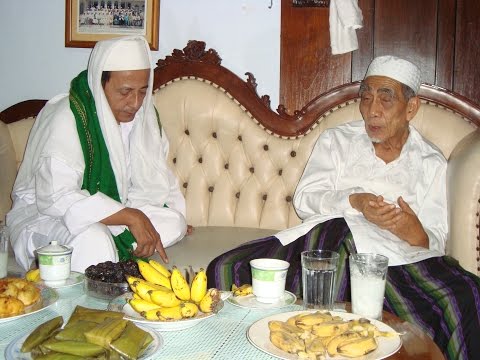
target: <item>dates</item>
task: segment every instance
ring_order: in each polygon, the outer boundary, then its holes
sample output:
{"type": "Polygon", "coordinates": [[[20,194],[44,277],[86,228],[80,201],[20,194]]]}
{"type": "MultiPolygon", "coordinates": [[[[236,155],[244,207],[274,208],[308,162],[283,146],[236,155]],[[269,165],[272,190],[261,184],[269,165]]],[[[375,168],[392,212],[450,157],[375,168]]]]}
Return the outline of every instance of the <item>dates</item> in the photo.
{"type": "Polygon", "coordinates": [[[129,275],[143,279],[143,277],[140,273],[137,263],[133,260],[128,260],[126,261],[121,261],[116,263],[109,261],[89,266],[85,271],[85,279],[84,288],[87,295],[103,299],[112,299],[129,291],[129,286],[126,280],[126,276],[129,275]]]}
{"type": "Polygon", "coordinates": [[[109,261],[100,263],[96,265],[92,265],[88,267],[85,271],[85,276],[90,279],[110,283],[120,283],[126,281],[126,275],[129,275],[137,277],[142,278],[137,263],[133,260],[129,260],[125,261],[120,261],[116,263],[109,261]]]}

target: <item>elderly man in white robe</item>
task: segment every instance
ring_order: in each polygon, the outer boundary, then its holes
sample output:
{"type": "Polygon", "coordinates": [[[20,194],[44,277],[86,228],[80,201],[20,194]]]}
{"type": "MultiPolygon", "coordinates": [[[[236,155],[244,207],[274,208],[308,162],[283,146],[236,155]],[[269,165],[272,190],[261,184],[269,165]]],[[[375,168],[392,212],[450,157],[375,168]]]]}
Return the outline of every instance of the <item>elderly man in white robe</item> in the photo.
{"type": "Polygon", "coordinates": [[[7,224],[11,230],[11,241],[17,262],[27,271],[35,260],[35,250],[55,240],[59,243],[73,247],[72,270],[82,272],[90,265],[106,261],[116,261],[133,257],[150,257],[156,250],[164,261],[169,262],[164,248],[181,240],[187,231],[185,216],[185,203],[176,179],[167,166],[168,140],[161,130],[161,125],[151,99],[153,79],[152,61],[148,43],[141,36],[129,36],[98,42],[91,54],[87,68],[72,81],[69,94],[58,95],[49,101],[39,114],[31,131],[26,150],[12,193],[13,206],[7,217],[7,224]]]}
{"type": "MultiPolygon", "coordinates": [[[[249,260],[260,257],[279,258],[290,262],[285,288],[300,295],[301,273],[300,252],[307,250],[318,249],[339,251],[341,260],[348,258],[348,252],[377,253],[388,257],[389,261],[385,294],[384,309],[407,321],[415,323],[431,336],[448,359],[476,359],[480,351],[480,344],[476,339],[480,330],[480,279],[459,266],[457,261],[445,255],[445,248],[448,231],[446,187],[446,160],[438,149],[422,137],[410,123],[419,107],[420,70],[411,62],[392,56],[382,56],[373,60],[360,87],[360,109],[363,119],[326,130],[319,136],[294,195],[294,205],[303,223],[268,238],[253,241],[219,256],[208,265],[207,272],[210,287],[229,288],[233,282],[238,286],[251,281],[249,260]]],[[[340,261],[337,270],[337,300],[350,301],[348,261],[340,261]]]]}

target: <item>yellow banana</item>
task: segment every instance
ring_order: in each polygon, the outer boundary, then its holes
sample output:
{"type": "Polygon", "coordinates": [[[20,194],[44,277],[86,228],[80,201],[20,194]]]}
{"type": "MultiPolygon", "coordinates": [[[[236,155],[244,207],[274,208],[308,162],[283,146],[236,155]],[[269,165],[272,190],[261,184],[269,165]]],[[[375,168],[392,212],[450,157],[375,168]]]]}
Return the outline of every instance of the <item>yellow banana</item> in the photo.
{"type": "Polygon", "coordinates": [[[143,300],[140,296],[139,294],[138,296],[138,294],[134,292],[132,295],[132,298],[135,299],[142,299],[143,300]]]}
{"type": "Polygon", "coordinates": [[[156,309],[152,309],[147,311],[143,311],[139,314],[143,317],[148,320],[154,321],[158,321],[160,320],[158,314],[159,309],[158,308],[156,309]]]}
{"type": "Polygon", "coordinates": [[[139,266],[139,270],[143,277],[148,281],[155,284],[164,286],[170,289],[171,289],[171,284],[169,278],[163,275],[154,268],[148,263],[144,261],[140,260],[137,260],[138,266],[139,266]]]}
{"type": "Polygon", "coordinates": [[[159,320],[163,321],[174,320],[179,320],[183,318],[180,305],[176,305],[178,306],[170,307],[162,307],[157,310],[157,315],[159,320]]]}
{"type": "Polygon", "coordinates": [[[151,258],[148,262],[152,267],[163,275],[169,278],[171,277],[171,273],[165,266],[158,262],[152,259],[151,258]]]}
{"type": "Polygon", "coordinates": [[[218,289],[214,288],[209,288],[211,289],[208,289],[206,294],[202,299],[199,304],[200,311],[204,313],[209,313],[215,310],[216,307],[220,300],[220,293],[218,289]]]}
{"type": "Polygon", "coordinates": [[[366,337],[362,337],[359,339],[354,340],[345,344],[338,346],[337,350],[339,355],[350,357],[359,357],[367,354],[373,351],[377,348],[377,344],[375,338],[372,336],[368,336],[366,337]]]}
{"type": "Polygon", "coordinates": [[[332,321],[332,317],[330,313],[317,311],[317,312],[307,314],[300,317],[295,321],[295,325],[300,326],[312,326],[325,322],[332,321]]]}
{"type": "Polygon", "coordinates": [[[327,346],[327,350],[328,354],[332,357],[337,355],[338,353],[338,347],[341,345],[347,344],[349,342],[360,338],[362,336],[357,332],[352,331],[348,331],[344,333],[343,334],[332,337],[328,342],[327,346]]]}
{"type": "Polygon", "coordinates": [[[148,292],[152,302],[162,307],[174,307],[180,305],[181,301],[176,297],[175,293],[171,290],[166,291],[162,290],[149,290],[149,292],[148,292]]]}
{"type": "Polygon", "coordinates": [[[145,281],[139,280],[141,281],[137,281],[133,282],[135,290],[134,291],[142,298],[147,301],[152,301],[150,295],[149,291],[153,290],[154,291],[161,291],[172,292],[172,290],[160,285],[158,285],[145,281]]]}
{"type": "Polygon", "coordinates": [[[37,282],[41,280],[40,276],[40,272],[39,269],[32,269],[34,270],[30,270],[26,273],[25,278],[26,280],[34,282],[37,282]]]}
{"type": "Polygon", "coordinates": [[[232,284],[232,292],[233,296],[244,296],[249,295],[253,293],[253,288],[251,284],[244,284],[238,287],[234,284],[232,284]]]}
{"type": "Polygon", "coordinates": [[[143,312],[141,311],[146,311],[159,308],[159,305],[156,304],[142,299],[131,299],[130,298],[129,303],[133,309],[139,313],[143,312]]]}
{"type": "Polygon", "coordinates": [[[187,301],[190,300],[190,287],[185,278],[180,271],[176,266],[173,266],[172,270],[172,274],[170,278],[171,286],[171,288],[174,292],[177,297],[181,300],[187,301]]]}
{"type": "Polygon", "coordinates": [[[304,336],[307,332],[305,330],[298,327],[294,325],[289,324],[286,322],[275,320],[273,320],[268,322],[268,326],[270,331],[281,331],[288,332],[296,336],[300,337],[304,336]]]}
{"type": "Polygon", "coordinates": [[[326,349],[320,338],[316,337],[310,337],[306,339],[305,340],[305,352],[310,355],[310,354],[314,355],[314,359],[320,358],[325,356],[326,350],[326,349]]]}
{"type": "Polygon", "coordinates": [[[202,267],[200,270],[195,276],[192,282],[191,287],[191,300],[195,302],[195,303],[199,303],[203,298],[205,295],[207,291],[207,279],[206,272],[202,267]]]}
{"type": "Polygon", "coordinates": [[[325,322],[312,326],[312,333],[317,336],[323,337],[327,337],[335,335],[339,335],[347,331],[348,329],[348,324],[347,322],[339,321],[328,321],[330,322],[325,322]]]}
{"type": "Polygon", "coordinates": [[[271,331],[269,337],[271,342],[278,348],[289,353],[296,354],[299,352],[305,352],[305,348],[303,340],[302,340],[295,336],[287,332],[281,331],[271,331]]]}
{"type": "Polygon", "coordinates": [[[190,318],[195,317],[199,310],[198,306],[194,303],[190,302],[184,302],[180,304],[180,306],[183,319],[184,318],[190,318]]]}

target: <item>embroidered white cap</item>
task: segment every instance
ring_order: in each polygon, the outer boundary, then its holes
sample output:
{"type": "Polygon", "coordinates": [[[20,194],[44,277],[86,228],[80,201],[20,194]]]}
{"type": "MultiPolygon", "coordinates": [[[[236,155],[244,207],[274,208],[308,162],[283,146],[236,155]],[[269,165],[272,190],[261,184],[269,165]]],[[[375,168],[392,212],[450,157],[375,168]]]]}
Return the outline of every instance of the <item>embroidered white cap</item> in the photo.
{"type": "Polygon", "coordinates": [[[122,39],[116,42],[112,47],[105,61],[103,71],[122,71],[135,70],[150,69],[151,67],[147,46],[145,40],[136,38],[138,39],[122,39]]]}
{"type": "Polygon", "coordinates": [[[372,76],[383,76],[391,78],[409,86],[417,95],[419,90],[421,82],[421,76],[419,68],[411,62],[394,56],[387,55],[378,57],[372,60],[366,73],[365,78],[372,76]]]}

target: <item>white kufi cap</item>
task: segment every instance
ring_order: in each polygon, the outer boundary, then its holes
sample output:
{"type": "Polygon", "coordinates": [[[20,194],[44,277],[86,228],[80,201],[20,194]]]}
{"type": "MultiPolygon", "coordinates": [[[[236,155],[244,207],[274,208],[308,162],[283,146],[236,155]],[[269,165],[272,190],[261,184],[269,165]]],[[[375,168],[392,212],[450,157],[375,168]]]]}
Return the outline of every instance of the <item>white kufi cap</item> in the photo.
{"type": "Polygon", "coordinates": [[[120,71],[137,70],[150,69],[151,66],[145,42],[138,39],[130,39],[116,42],[110,51],[104,65],[103,71],[120,71]]]}
{"type": "Polygon", "coordinates": [[[417,95],[419,90],[421,82],[420,71],[418,67],[409,61],[397,57],[388,55],[384,56],[376,57],[370,64],[365,77],[366,78],[370,76],[383,76],[391,78],[409,86],[417,95]]]}

